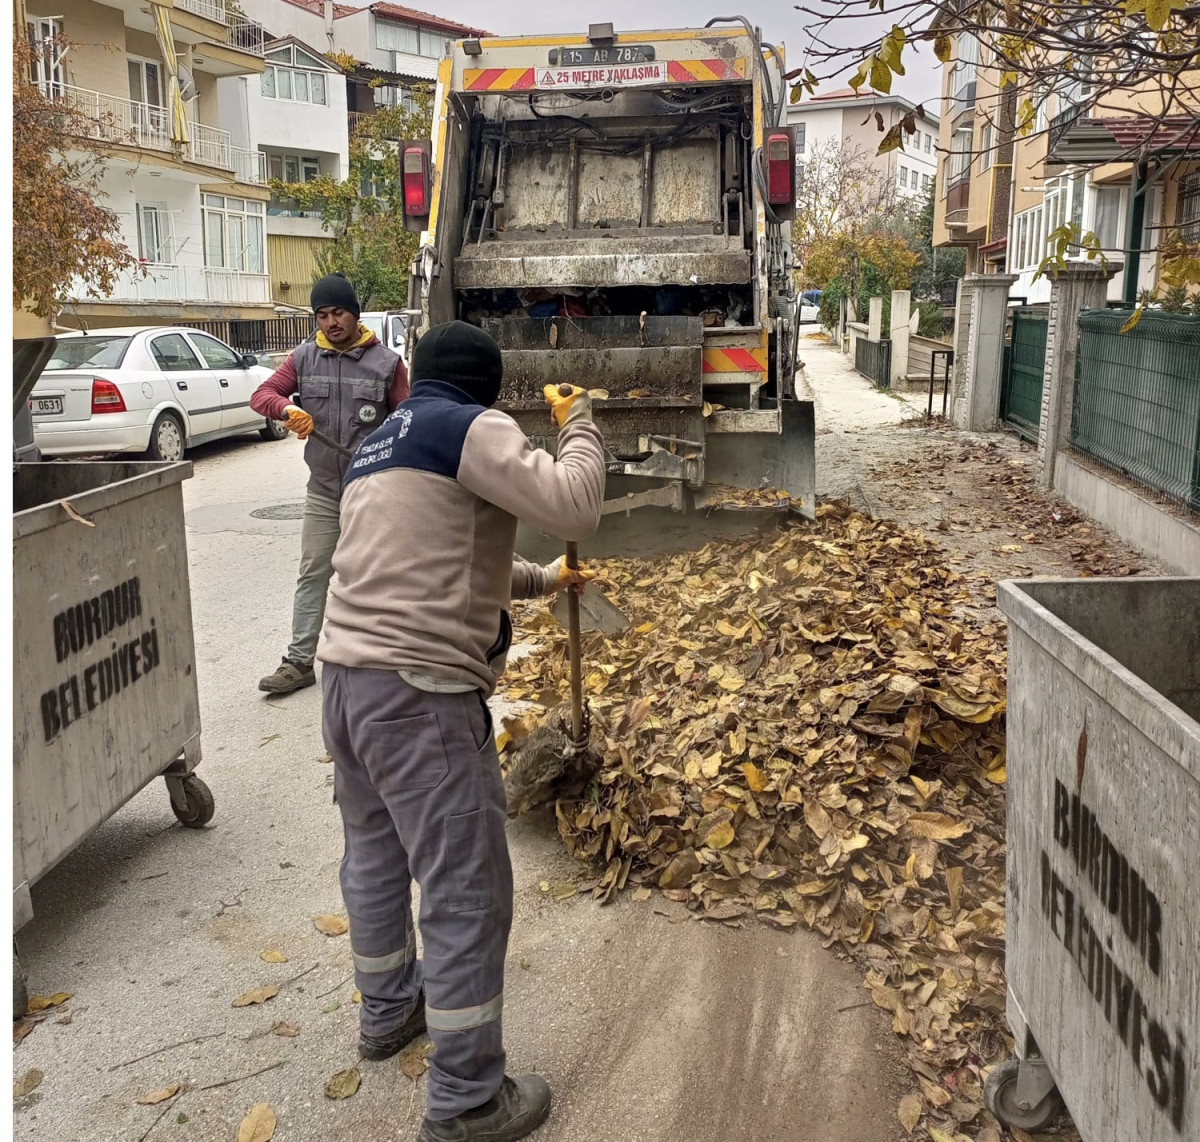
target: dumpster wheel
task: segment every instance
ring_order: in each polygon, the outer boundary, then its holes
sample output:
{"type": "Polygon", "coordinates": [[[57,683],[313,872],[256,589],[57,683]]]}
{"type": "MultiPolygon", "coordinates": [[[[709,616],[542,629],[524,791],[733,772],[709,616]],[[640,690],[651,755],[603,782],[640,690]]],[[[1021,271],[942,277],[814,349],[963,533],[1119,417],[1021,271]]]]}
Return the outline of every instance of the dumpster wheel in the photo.
{"type": "Polygon", "coordinates": [[[985,1080],[984,1099],[988,1110],[1005,1125],[1029,1132],[1039,1131],[1051,1123],[1062,1111],[1062,1103],[1056,1089],[1051,1089],[1038,1103],[1022,1105],[1018,1098],[1018,1077],[1022,1063],[1019,1059],[1011,1058],[1003,1061],[994,1067],[985,1080]]]}
{"type": "Polygon", "coordinates": [[[178,820],[185,826],[193,828],[201,828],[211,821],[215,812],[215,800],[209,787],[200,779],[192,774],[182,779],[181,786],[187,805],[182,808],[176,804],[175,799],[171,799],[172,808],[178,820]]]}

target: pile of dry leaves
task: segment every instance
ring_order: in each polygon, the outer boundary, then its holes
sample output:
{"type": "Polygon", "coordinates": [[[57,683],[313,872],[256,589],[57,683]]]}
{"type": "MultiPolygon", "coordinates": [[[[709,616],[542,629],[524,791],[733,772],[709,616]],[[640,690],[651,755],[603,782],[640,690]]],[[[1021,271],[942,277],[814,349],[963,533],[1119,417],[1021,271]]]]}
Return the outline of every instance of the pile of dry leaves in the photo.
{"type": "MultiPolygon", "coordinates": [[[[778,531],[657,560],[606,562],[603,588],[634,622],[618,637],[585,636],[585,684],[594,713],[607,729],[604,766],[584,799],[556,805],[559,830],[569,850],[595,870],[594,894],[605,901],[629,885],[642,899],[653,888],[714,921],[737,924],[750,916],[783,928],[804,924],[853,953],[863,964],[870,993],[906,1042],[922,1093],[908,1095],[899,1112],[911,1132],[922,1118],[933,1138],[960,1139],[964,1123],[983,1124],[980,1068],[1004,1053],[1004,627],[959,619],[966,585],[924,538],[836,503],[821,506],[816,523],[794,522],[778,531]]],[[[541,648],[509,667],[506,696],[550,706],[567,692],[566,638],[551,616],[530,609],[522,626],[540,631],[541,648]]],[[[536,724],[537,712],[507,723],[501,746],[536,724]]]]}

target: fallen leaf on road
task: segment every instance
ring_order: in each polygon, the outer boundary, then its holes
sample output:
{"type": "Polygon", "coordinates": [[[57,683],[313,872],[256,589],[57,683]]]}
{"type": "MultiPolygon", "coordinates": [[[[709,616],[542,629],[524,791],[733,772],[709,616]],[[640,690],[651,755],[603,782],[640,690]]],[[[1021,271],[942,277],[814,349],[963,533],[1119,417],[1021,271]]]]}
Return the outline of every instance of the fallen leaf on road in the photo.
{"type": "Polygon", "coordinates": [[[73,997],[73,993],[60,992],[48,997],[34,995],[29,998],[27,1009],[27,1014],[34,1014],[62,1004],[73,997]]]}
{"type": "Polygon", "coordinates": [[[232,1006],[237,1008],[264,1003],[276,996],[279,992],[279,986],[266,986],[253,989],[240,996],[233,1001],[232,1006]]]}
{"type": "Polygon", "coordinates": [[[643,887],[635,890],[631,895],[631,899],[636,902],[642,902],[650,899],[652,894],[649,888],[643,887]]]}
{"type": "Polygon", "coordinates": [[[578,885],[573,883],[562,883],[549,886],[549,895],[554,899],[558,901],[563,901],[572,897],[578,893],[578,885]]]}
{"type": "Polygon", "coordinates": [[[361,1004],[362,1000],[362,994],[360,990],[356,988],[353,992],[351,998],[352,1002],[356,1004],[361,1004]]]}
{"type": "Polygon", "coordinates": [[[30,1019],[24,1019],[13,1024],[13,1038],[14,1046],[18,1044],[33,1031],[38,1024],[38,1021],[30,1019]]]}
{"type": "Polygon", "coordinates": [[[35,1068],[28,1071],[17,1081],[13,1085],[13,1098],[20,1098],[26,1096],[34,1090],[42,1083],[44,1076],[42,1071],[35,1068]]]}
{"type": "Polygon", "coordinates": [[[169,1086],[150,1093],[138,1099],[137,1102],[140,1105],[155,1105],[173,1097],[181,1090],[181,1083],[174,1083],[169,1086]]]}
{"type": "Polygon", "coordinates": [[[73,1020],[73,1012],[68,1011],[54,1021],[56,1025],[70,1025],[73,1020]]]}
{"type": "Polygon", "coordinates": [[[318,762],[323,763],[331,763],[333,759],[330,754],[325,754],[317,759],[318,762]]]}
{"type": "Polygon", "coordinates": [[[275,1112],[269,1104],[256,1104],[249,1112],[242,1121],[239,1127],[236,1142],[271,1142],[274,1136],[277,1121],[275,1112]]]}
{"type": "Polygon", "coordinates": [[[271,1029],[271,1033],[277,1036],[284,1037],[297,1037],[300,1033],[300,1028],[298,1024],[288,1021],[277,1022],[271,1029]]]}
{"type": "Polygon", "coordinates": [[[349,1069],[337,1073],[330,1078],[325,1087],[324,1093],[329,1099],[339,1100],[351,1097],[359,1090],[361,1083],[361,1075],[357,1070],[349,1069]]]}
{"type": "Polygon", "coordinates": [[[267,950],[260,953],[260,958],[263,962],[276,964],[289,962],[288,957],[282,952],[271,950],[267,950]]]}
{"type": "Polygon", "coordinates": [[[913,1132],[923,1113],[924,1108],[921,1097],[913,1092],[906,1095],[901,1099],[898,1110],[898,1116],[901,1123],[909,1134],[913,1132]]]}
{"type": "Polygon", "coordinates": [[[407,1047],[400,1053],[398,1063],[401,1073],[416,1083],[419,1078],[428,1068],[427,1056],[433,1052],[433,1044],[429,1039],[423,1037],[407,1047]]]}
{"type": "Polygon", "coordinates": [[[318,915],[313,917],[313,922],[316,929],[327,936],[340,936],[346,934],[349,929],[348,921],[344,918],[336,915],[318,915]]]}

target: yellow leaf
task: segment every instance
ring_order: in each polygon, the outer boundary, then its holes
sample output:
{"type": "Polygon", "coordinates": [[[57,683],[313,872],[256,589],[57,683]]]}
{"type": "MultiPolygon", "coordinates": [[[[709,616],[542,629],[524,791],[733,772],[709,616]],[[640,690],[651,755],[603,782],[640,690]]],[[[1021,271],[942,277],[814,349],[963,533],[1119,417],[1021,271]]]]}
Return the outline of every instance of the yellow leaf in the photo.
{"type": "Polygon", "coordinates": [[[744,763],[741,767],[746,778],[747,784],[751,791],[756,793],[764,791],[768,786],[768,778],[754,763],[744,763]]]}
{"type": "Polygon", "coordinates": [[[701,763],[701,772],[705,778],[711,780],[717,777],[720,771],[722,756],[721,752],[719,750],[701,763]]]}
{"type": "Polygon", "coordinates": [[[955,1137],[948,1133],[930,1125],[928,1128],[932,1142],[956,1142],[955,1137]]]}
{"type": "Polygon", "coordinates": [[[344,918],[336,915],[318,915],[313,917],[313,924],[319,932],[332,937],[346,934],[349,929],[348,921],[344,918]]]}
{"type": "Polygon", "coordinates": [[[360,990],[356,988],[352,993],[351,1000],[353,1004],[361,1004],[362,1000],[362,995],[360,990]]]}
{"type": "Polygon", "coordinates": [[[276,986],[267,986],[254,989],[240,996],[233,1001],[232,1006],[238,1008],[265,1003],[276,996],[280,989],[276,986]]]}
{"type": "Polygon", "coordinates": [[[1147,25],[1156,31],[1162,32],[1170,18],[1172,11],[1184,9],[1186,0],[1145,0],[1145,17],[1147,25]]]}
{"type": "Polygon", "coordinates": [[[956,820],[945,814],[937,813],[914,813],[909,818],[908,827],[914,835],[939,841],[959,838],[969,831],[969,825],[956,820]]]}
{"type": "Polygon", "coordinates": [[[62,1004],[73,997],[73,993],[60,992],[48,997],[34,995],[29,998],[27,1009],[27,1014],[33,1014],[62,1004]]]}
{"type": "Polygon", "coordinates": [[[640,635],[644,635],[653,631],[657,626],[656,622],[648,621],[636,627],[636,633],[640,635]]]}
{"type": "Polygon", "coordinates": [[[723,849],[729,846],[735,839],[735,830],[730,822],[723,822],[716,825],[705,838],[704,843],[709,847],[716,849],[723,849]]]}
{"type": "Polygon", "coordinates": [[[650,888],[642,887],[635,890],[631,895],[631,899],[635,902],[643,902],[651,898],[652,892],[650,888]]]}
{"type": "Polygon", "coordinates": [[[892,70],[880,59],[876,56],[871,63],[870,72],[870,82],[873,89],[884,94],[890,93],[892,81],[892,70]]]}
{"type": "Polygon", "coordinates": [[[267,1104],[256,1104],[240,1123],[236,1142],[269,1142],[273,1139],[276,1127],[276,1116],[274,1110],[267,1104]]]}
{"type": "Polygon", "coordinates": [[[907,1133],[912,1134],[923,1113],[924,1107],[920,1096],[914,1093],[909,1093],[901,1099],[898,1110],[898,1116],[907,1133]]]}
{"type": "Polygon", "coordinates": [[[736,691],[742,689],[745,684],[745,679],[737,672],[731,668],[727,668],[718,680],[718,685],[725,690],[736,691]]]}
{"type": "Polygon", "coordinates": [[[1139,324],[1144,313],[1144,308],[1139,306],[1132,312],[1130,316],[1123,324],[1119,332],[1124,333],[1131,331],[1139,324]]]}
{"type": "Polygon", "coordinates": [[[260,953],[260,958],[263,962],[279,964],[288,962],[288,957],[281,952],[273,950],[267,950],[260,953]]]}
{"type": "Polygon", "coordinates": [[[361,1075],[357,1070],[349,1069],[334,1074],[327,1082],[324,1092],[326,1097],[335,1100],[341,1100],[353,1096],[359,1089],[361,1085],[361,1075]]]}
{"type": "Polygon", "coordinates": [[[951,57],[953,49],[953,44],[951,39],[948,35],[940,34],[935,38],[934,45],[934,52],[936,57],[940,62],[944,63],[948,62],[951,57]]]}
{"type": "Polygon", "coordinates": [[[150,1093],[137,1100],[138,1105],[155,1105],[173,1097],[180,1091],[181,1083],[174,1083],[167,1087],[150,1093]]]}
{"type": "Polygon", "coordinates": [[[28,1071],[17,1081],[13,1085],[13,1098],[19,1098],[26,1096],[38,1087],[44,1079],[44,1075],[42,1071],[35,1068],[28,1071]]]}
{"type": "Polygon", "coordinates": [[[297,1037],[300,1033],[300,1028],[298,1024],[288,1021],[282,1021],[277,1023],[271,1028],[271,1033],[280,1037],[297,1037]]]}
{"type": "Polygon", "coordinates": [[[988,781],[996,785],[1002,785],[1006,783],[1006,766],[1003,765],[996,769],[989,770],[986,775],[988,781]]]}

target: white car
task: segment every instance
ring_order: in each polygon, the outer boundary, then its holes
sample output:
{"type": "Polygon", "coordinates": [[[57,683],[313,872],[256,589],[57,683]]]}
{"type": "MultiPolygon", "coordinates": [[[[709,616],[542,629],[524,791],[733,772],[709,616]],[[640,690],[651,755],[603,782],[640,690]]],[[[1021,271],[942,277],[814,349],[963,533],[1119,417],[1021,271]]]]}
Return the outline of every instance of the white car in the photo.
{"type": "Polygon", "coordinates": [[[265,419],[250,408],[250,395],[272,373],[251,355],[242,355],[217,338],[196,329],[177,327],[112,328],[57,336],[55,350],[29,397],[36,446],[44,456],[138,453],[155,460],[179,460],[191,446],[225,437],[257,431],[266,440],[280,440],[288,433],[281,423],[265,419]]]}

